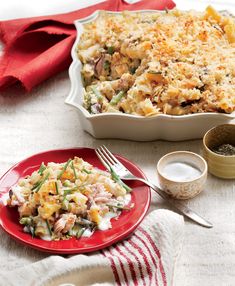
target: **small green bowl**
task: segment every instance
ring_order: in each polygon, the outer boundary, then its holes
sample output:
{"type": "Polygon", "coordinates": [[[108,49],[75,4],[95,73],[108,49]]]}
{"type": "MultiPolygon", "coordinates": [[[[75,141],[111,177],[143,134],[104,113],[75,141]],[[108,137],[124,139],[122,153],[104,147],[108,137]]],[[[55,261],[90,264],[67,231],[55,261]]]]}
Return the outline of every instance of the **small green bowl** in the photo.
{"type": "Polygon", "coordinates": [[[235,155],[220,155],[213,151],[213,149],[223,144],[230,144],[235,146],[235,124],[225,124],[223,125],[219,125],[211,129],[204,135],[203,140],[203,156],[207,162],[208,166],[208,171],[215,176],[225,179],[235,179],[235,155]]]}

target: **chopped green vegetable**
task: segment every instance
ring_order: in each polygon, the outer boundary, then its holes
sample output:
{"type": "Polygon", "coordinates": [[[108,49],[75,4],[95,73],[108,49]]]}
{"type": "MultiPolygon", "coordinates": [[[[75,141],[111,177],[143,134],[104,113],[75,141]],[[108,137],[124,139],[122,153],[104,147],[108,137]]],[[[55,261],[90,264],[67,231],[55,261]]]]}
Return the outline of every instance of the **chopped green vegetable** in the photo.
{"type": "Polygon", "coordinates": [[[66,170],[68,166],[72,160],[73,159],[69,159],[64,166],[62,170],[58,176],[57,178],[60,179],[63,174],[66,170]]]}
{"type": "Polygon", "coordinates": [[[76,238],[80,238],[88,227],[86,225],[86,227],[79,224],[80,223],[75,223],[75,224],[72,229],[69,230],[69,235],[74,236],[76,236],[76,238]]]}
{"type": "Polygon", "coordinates": [[[59,193],[58,187],[58,183],[55,181],[56,194],[58,195],[59,193]]]}
{"type": "Polygon", "coordinates": [[[46,223],[50,236],[52,236],[52,233],[48,220],[46,220],[46,223]]]}
{"type": "Polygon", "coordinates": [[[30,230],[32,237],[33,239],[35,236],[35,227],[32,227],[31,225],[30,230]]]}
{"type": "Polygon", "coordinates": [[[68,190],[64,190],[64,196],[65,196],[71,193],[72,191],[72,189],[66,189],[68,190]]]}
{"type": "Polygon", "coordinates": [[[27,225],[27,230],[28,228],[29,234],[30,232],[33,239],[35,236],[35,227],[30,225],[27,225]]]}
{"type": "Polygon", "coordinates": [[[107,61],[104,61],[103,67],[105,71],[110,71],[111,62],[110,64],[110,62],[106,60],[107,61]]]}
{"type": "Polygon", "coordinates": [[[21,223],[19,224],[27,225],[31,225],[32,223],[32,218],[30,217],[22,217],[19,222],[21,223]]]}
{"type": "Polygon", "coordinates": [[[91,88],[92,92],[96,95],[97,99],[99,102],[103,101],[103,97],[99,90],[94,86],[91,86],[91,88]]]}
{"type": "Polygon", "coordinates": [[[113,46],[109,46],[108,48],[107,46],[107,53],[111,55],[114,53],[115,49],[113,46]]]}
{"type": "Polygon", "coordinates": [[[162,72],[160,71],[156,71],[151,70],[147,71],[147,73],[152,74],[162,74],[162,72]]]}
{"type": "Polygon", "coordinates": [[[110,172],[113,180],[119,184],[121,186],[128,192],[131,192],[132,189],[127,185],[123,182],[113,169],[114,168],[110,167],[110,172]]]}
{"type": "Polygon", "coordinates": [[[51,173],[47,173],[45,177],[41,180],[38,186],[36,187],[35,192],[38,192],[39,191],[41,187],[45,182],[48,178],[50,174],[51,173]]]}
{"type": "Polygon", "coordinates": [[[134,74],[137,68],[138,67],[130,67],[130,73],[133,74],[134,74]]]}
{"type": "Polygon", "coordinates": [[[73,192],[74,191],[76,191],[78,187],[75,187],[70,189],[64,190],[64,196],[65,196],[73,192]]]}
{"type": "Polygon", "coordinates": [[[63,183],[63,186],[68,187],[72,186],[71,185],[70,181],[69,180],[65,180],[63,183]]]}
{"type": "Polygon", "coordinates": [[[84,168],[83,167],[82,171],[88,174],[91,174],[91,171],[87,170],[84,168]]]}
{"type": "Polygon", "coordinates": [[[80,225],[90,226],[89,227],[94,225],[94,222],[88,220],[83,218],[81,218],[79,222],[80,225]]]}
{"type": "Polygon", "coordinates": [[[151,101],[155,102],[158,102],[158,96],[154,96],[153,100],[151,101]]]}
{"type": "Polygon", "coordinates": [[[62,209],[64,210],[68,210],[69,204],[69,202],[66,198],[65,196],[62,202],[62,209]]]}
{"type": "Polygon", "coordinates": [[[86,92],[84,96],[83,107],[86,108],[90,113],[91,109],[91,94],[87,92],[87,94],[86,92]]]}
{"type": "Polygon", "coordinates": [[[43,173],[46,168],[47,167],[43,164],[45,163],[42,163],[38,171],[38,172],[41,176],[43,173]]]}
{"type": "Polygon", "coordinates": [[[130,210],[131,208],[123,206],[118,205],[106,204],[109,208],[110,207],[124,210],[130,210]]]}
{"type": "Polygon", "coordinates": [[[76,233],[76,237],[77,239],[81,237],[85,231],[86,229],[87,228],[82,228],[76,233]]]}
{"type": "Polygon", "coordinates": [[[33,185],[32,190],[36,189],[40,184],[41,181],[39,181],[33,185]]]}
{"type": "Polygon", "coordinates": [[[22,217],[19,222],[21,222],[19,223],[25,225],[29,233],[31,233],[32,237],[36,236],[35,235],[35,229],[33,224],[34,222],[32,217],[22,217]]]}
{"type": "Polygon", "coordinates": [[[73,161],[72,160],[71,166],[74,174],[75,180],[77,179],[77,175],[76,172],[73,161]]]}
{"type": "Polygon", "coordinates": [[[85,186],[86,188],[87,183],[81,185],[77,188],[79,188],[79,192],[83,193],[85,190],[85,186]]]}
{"type": "Polygon", "coordinates": [[[111,105],[116,105],[121,99],[124,95],[126,93],[124,91],[120,91],[117,95],[113,96],[113,97],[110,102],[111,105]]]}

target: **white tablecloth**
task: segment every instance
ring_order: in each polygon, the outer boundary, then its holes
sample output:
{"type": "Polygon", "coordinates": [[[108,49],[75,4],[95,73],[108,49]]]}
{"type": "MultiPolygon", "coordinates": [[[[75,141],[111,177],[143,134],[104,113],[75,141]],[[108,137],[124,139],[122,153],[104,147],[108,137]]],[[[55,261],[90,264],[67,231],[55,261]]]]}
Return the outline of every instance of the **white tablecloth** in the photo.
{"type": "MultiPolygon", "coordinates": [[[[189,150],[200,154],[202,150],[202,144],[201,140],[181,142],[165,142],[159,141],[146,143],[117,140],[97,140],[82,131],[78,118],[76,109],[63,103],[70,89],[70,84],[67,70],[34,89],[30,94],[26,94],[22,91],[14,88],[0,94],[0,176],[4,173],[10,166],[26,157],[44,150],[59,148],[84,146],[93,148],[105,143],[113,152],[122,154],[140,166],[150,180],[156,181],[156,164],[160,157],[169,152],[177,150],[189,150]]],[[[205,191],[195,198],[185,203],[199,213],[213,222],[214,228],[206,229],[186,220],[185,231],[185,238],[181,255],[176,268],[174,286],[207,286],[211,285],[230,286],[235,285],[235,180],[221,180],[209,175],[205,191]]],[[[20,1],[9,0],[0,2],[0,19],[55,13],[73,10],[85,5],[88,1],[68,0],[63,2],[56,0],[52,1],[42,0],[38,2],[28,0],[20,1]]],[[[10,270],[48,256],[49,255],[21,246],[0,230],[0,269],[10,270]]],[[[178,0],[179,8],[201,8],[205,1],[188,1],[178,0]]],[[[153,194],[151,208],[167,208],[156,194],[153,194]]],[[[214,6],[221,9],[221,1],[217,0],[214,6]]],[[[235,0],[226,0],[227,4],[233,4],[235,0]]],[[[98,2],[94,0],[90,3],[98,2]]],[[[223,10],[226,6],[222,5],[223,10]]]]}

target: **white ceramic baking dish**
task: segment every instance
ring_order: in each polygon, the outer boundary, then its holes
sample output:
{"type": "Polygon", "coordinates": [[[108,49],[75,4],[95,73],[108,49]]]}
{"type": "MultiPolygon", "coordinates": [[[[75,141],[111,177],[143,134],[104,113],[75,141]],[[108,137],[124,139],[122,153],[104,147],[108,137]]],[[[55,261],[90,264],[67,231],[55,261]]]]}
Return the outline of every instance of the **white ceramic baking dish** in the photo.
{"type": "MultiPolygon", "coordinates": [[[[81,35],[83,32],[83,24],[95,20],[99,14],[99,11],[96,12],[86,18],[75,21],[75,25],[77,30],[77,37],[71,52],[73,61],[69,69],[69,73],[71,84],[71,90],[65,102],[77,108],[82,128],[96,138],[115,138],[139,141],[151,141],[161,139],[171,141],[177,141],[202,138],[206,131],[217,125],[227,123],[235,118],[235,111],[231,114],[215,113],[201,113],[177,116],[168,115],[162,114],[151,117],[144,117],[120,113],[103,113],[94,115],[89,113],[82,105],[83,101],[83,86],[81,74],[82,63],[80,61],[77,55],[77,48],[81,35]]],[[[137,11],[141,13],[152,12],[160,12],[158,11],[149,10],[137,11]]],[[[108,12],[114,14],[118,14],[121,12],[108,12]]]]}

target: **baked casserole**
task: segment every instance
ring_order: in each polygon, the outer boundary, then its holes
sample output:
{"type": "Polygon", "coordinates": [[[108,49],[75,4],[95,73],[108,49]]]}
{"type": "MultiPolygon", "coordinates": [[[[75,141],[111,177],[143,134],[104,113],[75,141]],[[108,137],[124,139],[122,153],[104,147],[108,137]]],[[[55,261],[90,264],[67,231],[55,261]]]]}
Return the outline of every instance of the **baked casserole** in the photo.
{"type": "Polygon", "coordinates": [[[116,112],[144,116],[153,116],[159,114],[182,115],[186,114],[210,112],[223,113],[232,113],[235,109],[235,21],[230,17],[221,15],[210,6],[203,12],[174,10],[162,12],[123,12],[117,15],[103,12],[94,21],[84,24],[84,29],[77,47],[78,56],[83,65],[81,71],[84,82],[84,95],[83,106],[92,114],[116,112]]]}

